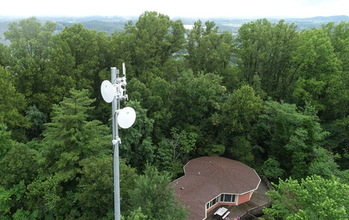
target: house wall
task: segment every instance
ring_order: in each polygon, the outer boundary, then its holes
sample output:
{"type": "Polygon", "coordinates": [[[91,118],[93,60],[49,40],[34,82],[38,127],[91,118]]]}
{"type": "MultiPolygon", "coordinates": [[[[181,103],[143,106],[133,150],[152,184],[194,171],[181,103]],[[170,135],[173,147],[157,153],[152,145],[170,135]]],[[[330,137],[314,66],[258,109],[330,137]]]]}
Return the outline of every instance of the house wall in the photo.
{"type": "Polygon", "coordinates": [[[251,196],[251,192],[249,192],[241,195],[239,195],[238,200],[238,205],[239,205],[241,204],[249,201],[251,196]]]}

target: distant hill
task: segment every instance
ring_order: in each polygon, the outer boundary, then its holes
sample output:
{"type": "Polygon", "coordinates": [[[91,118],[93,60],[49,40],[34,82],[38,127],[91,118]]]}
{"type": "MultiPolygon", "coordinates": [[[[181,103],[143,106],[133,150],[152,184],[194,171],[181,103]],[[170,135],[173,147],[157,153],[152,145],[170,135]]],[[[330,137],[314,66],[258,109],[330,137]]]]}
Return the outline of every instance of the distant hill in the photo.
{"type": "Polygon", "coordinates": [[[306,18],[302,18],[284,19],[284,20],[289,23],[294,23],[299,27],[297,28],[302,29],[315,28],[313,27],[319,28],[322,26],[320,25],[326,24],[330,22],[333,22],[337,24],[343,21],[345,22],[349,22],[349,16],[341,15],[339,16],[318,17],[306,18]]]}
{"type": "MultiPolygon", "coordinates": [[[[99,31],[104,31],[110,35],[116,31],[121,31],[124,29],[124,25],[130,20],[134,22],[138,21],[138,17],[123,17],[115,16],[111,17],[95,16],[90,17],[38,17],[38,20],[43,22],[47,21],[51,21],[56,23],[58,32],[62,31],[65,27],[69,27],[76,23],[81,23],[85,28],[89,29],[93,29],[99,31]]],[[[320,26],[329,22],[341,23],[342,21],[349,22],[349,16],[342,15],[340,16],[316,17],[308,18],[283,18],[287,23],[293,23],[297,25],[299,30],[317,27],[316,28],[322,27],[320,26]]],[[[229,31],[233,33],[237,33],[238,29],[245,23],[257,20],[257,18],[213,18],[209,19],[200,19],[203,21],[209,20],[214,21],[219,28],[220,31],[229,31]]],[[[5,43],[3,33],[7,31],[8,23],[14,21],[18,22],[20,20],[14,18],[0,17],[0,42],[5,43]]],[[[183,18],[180,17],[171,19],[175,20],[180,19],[184,25],[192,25],[201,18],[183,18]]],[[[282,18],[266,18],[271,22],[275,23],[279,22],[282,18]]]]}
{"type": "MultiPolygon", "coordinates": [[[[315,28],[319,28],[324,24],[326,24],[330,22],[339,23],[343,21],[345,22],[349,22],[349,16],[342,15],[340,16],[317,17],[305,18],[265,18],[267,19],[271,22],[273,23],[277,23],[281,20],[285,20],[285,22],[289,23],[293,23],[297,25],[299,31],[300,30],[315,28]]],[[[211,20],[217,24],[221,31],[225,30],[230,31],[236,34],[239,28],[239,27],[245,23],[257,20],[257,18],[250,19],[248,18],[243,19],[231,18],[216,18],[211,20]]]]}
{"type": "Polygon", "coordinates": [[[5,43],[5,42],[4,38],[3,33],[7,31],[8,25],[8,21],[1,21],[0,19],[0,43],[5,43]]]}
{"type": "MultiPolygon", "coordinates": [[[[89,17],[37,17],[37,19],[43,23],[47,21],[51,21],[57,24],[57,32],[62,31],[65,27],[69,27],[76,23],[82,24],[85,28],[89,29],[93,29],[99,31],[104,31],[110,35],[115,32],[123,30],[126,23],[130,20],[134,21],[138,20],[138,17],[116,17],[118,16],[112,17],[93,16],[89,17]]],[[[21,19],[14,18],[10,18],[0,17],[0,43],[9,43],[5,42],[3,33],[7,31],[8,25],[11,22],[17,22],[21,19]]]]}
{"type": "MultiPolygon", "coordinates": [[[[139,19],[136,17],[106,17],[92,16],[94,17],[62,18],[58,18],[52,19],[57,25],[57,31],[62,31],[65,27],[69,27],[76,23],[78,23],[82,24],[85,28],[100,31],[104,31],[108,34],[110,35],[115,32],[118,31],[122,31],[124,28],[125,24],[129,21],[135,21],[139,19]]],[[[50,20],[50,19],[46,19],[46,20],[50,20]]],[[[41,17],[40,20],[42,19],[41,17]]]]}

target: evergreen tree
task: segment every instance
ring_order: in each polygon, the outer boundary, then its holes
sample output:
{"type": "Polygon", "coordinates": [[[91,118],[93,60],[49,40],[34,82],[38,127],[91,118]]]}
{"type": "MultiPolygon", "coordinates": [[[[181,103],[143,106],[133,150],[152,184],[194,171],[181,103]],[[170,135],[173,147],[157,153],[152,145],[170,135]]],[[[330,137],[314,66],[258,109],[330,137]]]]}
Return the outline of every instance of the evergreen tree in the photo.
{"type": "Polygon", "coordinates": [[[42,167],[45,172],[40,173],[37,179],[28,186],[28,202],[32,203],[31,207],[42,211],[43,216],[50,216],[54,218],[76,218],[83,214],[82,207],[79,207],[79,201],[76,194],[79,190],[79,183],[83,180],[82,175],[86,173],[84,167],[90,167],[82,161],[92,157],[96,157],[101,159],[110,153],[110,142],[107,137],[108,129],[95,120],[89,121],[90,104],[94,101],[88,98],[88,90],[71,90],[71,96],[63,100],[60,104],[53,107],[52,122],[46,124],[47,127],[44,132],[43,148],[43,155],[46,159],[43,162],[42,167]]]}

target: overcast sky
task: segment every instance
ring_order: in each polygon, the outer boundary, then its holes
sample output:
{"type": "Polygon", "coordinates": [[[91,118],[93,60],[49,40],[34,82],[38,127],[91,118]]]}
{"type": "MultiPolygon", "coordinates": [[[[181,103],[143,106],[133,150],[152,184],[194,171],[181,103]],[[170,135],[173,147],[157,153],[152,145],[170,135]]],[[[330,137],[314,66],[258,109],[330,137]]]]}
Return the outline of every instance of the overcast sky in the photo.
{"type": "Polygon", "coordinates": [[[96,0],[92,1],[88,0],[2,0],[0,7],[0,16],[8,15],[24,17],[37,16],[88,16],[92,15],[111,16],[139,16],[145,11],[154,11],[174,17],[180,16],[185,17],[201,17],[203,18],[216,17],[304,17],[340,15],[349,15],[349,0],[213,0],[209,1],[205,0],[113,0],[96,0]]]}

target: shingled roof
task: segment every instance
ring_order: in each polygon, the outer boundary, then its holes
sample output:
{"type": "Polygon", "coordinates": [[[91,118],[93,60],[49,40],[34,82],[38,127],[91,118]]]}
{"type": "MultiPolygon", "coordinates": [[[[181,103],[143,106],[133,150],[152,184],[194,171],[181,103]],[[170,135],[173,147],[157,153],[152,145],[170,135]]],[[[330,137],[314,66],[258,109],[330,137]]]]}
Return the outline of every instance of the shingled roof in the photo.
{"type": "Polygon", "coordinates": [[[239,195],[256,190],[259,187],[260,179],[255,170],[240,162],[226,158],[220,157],[201,157],[190,161],[185,165],[184,170],[185,175],[174,181],[169,185],[174,187],[175,195],[179,200],[183,202],[190,211],[190,215],[189,219],[193,220],[205,218],[205,204],[215,197],[222,193],[230,193],[239,195]]]}

